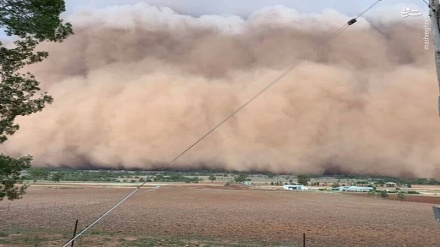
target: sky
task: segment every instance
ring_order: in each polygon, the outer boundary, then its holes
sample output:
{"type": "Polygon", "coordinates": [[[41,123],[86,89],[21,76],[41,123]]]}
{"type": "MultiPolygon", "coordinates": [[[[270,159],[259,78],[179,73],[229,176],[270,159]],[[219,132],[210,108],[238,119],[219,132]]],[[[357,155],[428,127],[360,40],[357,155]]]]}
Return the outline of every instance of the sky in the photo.
{"type": "MultiPolygon", "coordinates": [[[[74,10],[80,7],[101,8],[107,6],[129,4],[140,2],[169,7],[182,14],[188,14],[194,16],[209,14],[239,15],[245,18],[253,12],[262,8],[280,5],[296,9],[300,12],[320,12],[324,9],[329,8],[335,9],[342,13],[353,16],[357,15],[370,5],[376,1],[374,0],[316,0],[312,1],[308,0],[228,0],[218,1],[196,0],[146,0],[142,1],[136,0],[101,0],[97,1],[81,0],[66,0],[67,10],[74,10]]],[[[421,0],[409,0],[405,1],[399,0],[383,0],[379,3],[382,8],[392,6],[400,5],[411,6],[417,6],[420,8],[424,8],[426,4],[421,0]]]]}
{"type": "MultiPolygon", "coordinates": [[[[66,11],[63,16],[68,16],[77,11],[83,9],[102,9],[110,6],[121,5],[128,5],[141,2],[154,5],[170,7],[175,11],[181,14],[185,14],[197,17],[204,15],[238,15],[245,19],[254,12],[263,8],[272,7],[278,5],[292,8],[302,13],[319,13],[328,8],[334,9],[349,16],[356,16],[371,5],[376,0],[359,0],[355,1],[349,0],[316,0],[312,1],[308,0],[229,0],[217,1],[195,0],[186,1],[180,0],[98,0],[94,1],[84,0],[66,0],[66,11]]],[[[379,3],[381,8],[390,8],[399,13],[403,7],[422,10],[426,8],[426,4],[421,0],[409,0],[405,1],[399,0],[383,0],[379,3]]],[[[0,28],[0,39],[9,39],[0,28]]],[[[370,13],[379,12],[380,10],[371,10],[370,13]]]]}

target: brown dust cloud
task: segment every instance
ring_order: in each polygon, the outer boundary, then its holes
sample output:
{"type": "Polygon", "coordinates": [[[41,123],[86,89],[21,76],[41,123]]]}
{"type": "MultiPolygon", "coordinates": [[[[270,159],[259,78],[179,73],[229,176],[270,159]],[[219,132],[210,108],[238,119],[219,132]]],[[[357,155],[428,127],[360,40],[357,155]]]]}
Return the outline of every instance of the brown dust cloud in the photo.
{"type": "Polygon", "coordinates": [[[11,155],[32,155],[36,166],[83,168],[87,167],[110,168],[172,169],[205,168],[236,170],[263,170],[282,173],[311,173],[320,174],[333,171],[347,173],[403,176],[440,177],[440,119],[437,112],[438,87],[431,39],[429,50],[424,49],[425,16],[400,18],[400,8],[395,14],[367,15],[334,39],[277,84],[169,167],[166,164],[290,66],[294,64],[351,18],[329,8],[318,14],[302,14],[292,9],[281,7],[261,9],[247,17],[207,15],[195,17],[178,13],[172,9],[144,4],[134,4],[98,10],[77,10],[66,18],[75,26],[75,34],[63,43],[43,44],[40,48],[51,53],[46,61],[29,68],[42,83],[42,89],[50,93],[55,101],[41,112],[17,119],[21,129],[1,147],[3,153],[11,155]]]}

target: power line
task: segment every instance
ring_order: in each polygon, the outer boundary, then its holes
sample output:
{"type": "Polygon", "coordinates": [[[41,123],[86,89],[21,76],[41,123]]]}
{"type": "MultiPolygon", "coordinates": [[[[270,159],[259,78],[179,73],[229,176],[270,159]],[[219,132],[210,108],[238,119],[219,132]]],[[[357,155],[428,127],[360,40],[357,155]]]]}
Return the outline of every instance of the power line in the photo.
{"type": "MultiPolygon", "coordinates": [[[[209,135],[230,119],[265,92],[274,85],[282,79],[293,70],[307,60],[316,52],[320,49],[327,43],[344,31],[350,26],[357,22],[357,18],[361,17],[378,3],[383,0],[377,0],[377,1],[356,17],[350,20],[319,44],[311,51],[300,60],[286,70],[280,75],[272,81],[265,87],[258,92],[252,97],[246,101],[239,107],[231,113],[223,120],[211,129],[178,155],[170,162],[166,165],[168,166],[172,164],[187,152],[209,135]]],[[[62,247],[67,247],[71,242],[75,240],[84,233],[90,228],[97,223],[141,188],[141,187],[148,182],[144,182],[135,188],[136,189],[129,194],[98,218],[91,224],[84,229],[74,237],[73,237],[62,247]]]]}
{"type": "Polygon", "coordinates": [[[422,0],[428,7],[429,8],[433,11],[435,12],[435,10],[429,3],[424,0],[422,0]]]}
{"type": "Polygon", "coordinates": [[[431,7],[429,3],[424,0],[421,0],[429,7],[431,7]]]}

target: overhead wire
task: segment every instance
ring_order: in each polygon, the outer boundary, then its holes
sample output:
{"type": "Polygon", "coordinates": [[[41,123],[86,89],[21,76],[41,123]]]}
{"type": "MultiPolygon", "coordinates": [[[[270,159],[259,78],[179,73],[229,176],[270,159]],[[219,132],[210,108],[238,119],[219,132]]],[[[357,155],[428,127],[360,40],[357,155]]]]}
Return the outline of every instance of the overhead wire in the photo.
{"type": "Polygon", "coordinates": [[[422,0],[427,6],[431,8],[430,4],[424,0],[422,0]]]}
{"type": "Polygon", "coordinates": [[[429,3],[424,0],[422,0],[427,6],[429,8],[435,12],[435,10],[429,3]]]}
{"type": "MultiPolygon", "coordinates": [[[[282,79],[293,70],[307,60],[319,50],[326,44],[344,31],[350,26],[357,22],[357,19],[361,17],[371,9],[378,3],[383,0],[378,0],[356,17],[351,19],[323,41],[321,42],[301,59],[297,62],[288,68],[281,74],[273,80],[266,86],[259,91],[253,96],[246,101],[215,126],[199,138],[167,164],[168,167],[190,150],[204,139],[213,132],[238,113],[278,82],[282,79]]],[[[94,221],[80,232],[63,245],[63,247],[67,247],[71,242],[75,240],[83,234],[94,225],[104,218],[107,215],[139,190],[143,186],[148,182],[144,182],[138,186],[130,193],[94,221]]]]}

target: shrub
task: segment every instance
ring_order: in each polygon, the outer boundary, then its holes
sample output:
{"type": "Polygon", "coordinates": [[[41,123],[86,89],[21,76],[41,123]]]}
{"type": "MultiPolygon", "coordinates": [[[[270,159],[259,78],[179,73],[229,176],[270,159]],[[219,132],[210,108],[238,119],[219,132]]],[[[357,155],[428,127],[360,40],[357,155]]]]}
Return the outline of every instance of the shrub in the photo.
{"type": "Polygon", "coordinates": [[[333,183],[331,187],[334,188],[340,187],[340,184],[338,183],[333,183]]]}
{"type": "Polygon", "coordinates": [[[397,194],[397,198],[402,201],[403,200],[405,199],[405,196],[400,190],[397,194]]]}
{"type": "Polygon", "coordinates": [[[388,198],[388,192],[386,191],[381,191],[380,195],[382,199],[383,198],[388,198]]]}
{"type": "Polygon", "coordinates": [[[411,194],[421,194],[419,192],[415,191],[409,191],[406,193],[411,194]]]}

